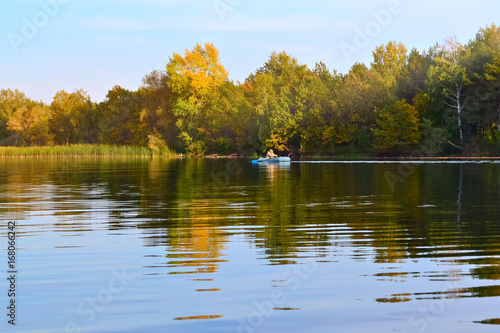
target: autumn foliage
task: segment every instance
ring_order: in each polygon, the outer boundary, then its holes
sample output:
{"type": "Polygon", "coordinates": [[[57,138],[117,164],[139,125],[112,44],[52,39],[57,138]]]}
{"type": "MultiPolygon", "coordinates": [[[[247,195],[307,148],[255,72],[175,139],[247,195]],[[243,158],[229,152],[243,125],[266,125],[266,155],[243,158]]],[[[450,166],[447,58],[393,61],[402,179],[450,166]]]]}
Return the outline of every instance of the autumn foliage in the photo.
{"type": "Polygon", "coordinates": [[[8,90],[0,90],[0,145],[9,146],[63,145],[79,143],[142,146],[154,151],[173,149],[180,153],[199,155],[209,153],[232,154],[259,154],[270,148],[282,153],[359,152],[381,154],[408,154],[422,145],[435,154],[465,154],[482,153],[495,155],[500,153],[500,29],[493,25],[479,30],[475,38],[465,45],[452,38],[425,51],[409,50],[401,43],[391,42],[377,47],[373,53],[373,61],[369,65],[357,63],[345,74],[338,73],[320,62],[311,69],[286,52],[273,52],[265,63],[243,82],[233,82],[221,62],[218,49],[212,44],[196,45],[182,54],[172,53],[164,71],[155,71],[145,76],[141,87],[133,92],[117,85],[110,89],[103,102],[92,102],[86,91],[58,92],[50,105],[29,99],[23,92],[8,90]]]}

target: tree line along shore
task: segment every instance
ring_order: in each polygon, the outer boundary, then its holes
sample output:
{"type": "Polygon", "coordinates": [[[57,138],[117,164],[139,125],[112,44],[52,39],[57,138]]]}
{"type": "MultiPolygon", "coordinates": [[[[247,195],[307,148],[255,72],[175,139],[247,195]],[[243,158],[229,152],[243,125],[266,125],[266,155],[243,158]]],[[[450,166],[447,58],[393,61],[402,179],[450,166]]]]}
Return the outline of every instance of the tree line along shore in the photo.
{"type": "Polygon", "coordinates": [[[402,43],[390,42],[375,48],[371,64],[355,63],[347,74],[341,74],[320,62],[310,69],[286,52],[273,52],[265,63],[243,82],[232,81],[220,60],[217,48],[212,44],[197,45],[183,54],[173,53],[163,71],[154,71],[143,78],[141,86],[133,92],[116,85],[110,89],[102,102],[94,102],[84,90],[57,92],[50,104],[33,100],[18,90],[0,89],[0,156],[180,156],[232,155],[247,156],[259,155],[271,148],[281,154],[375,156],[415,156],[418,151],[420,157],[443,156],[500,156],[500,29],[493,24],[479,30],[474,38],[464,45],[452,37],[423,51],[409,50],[402,43]]]}

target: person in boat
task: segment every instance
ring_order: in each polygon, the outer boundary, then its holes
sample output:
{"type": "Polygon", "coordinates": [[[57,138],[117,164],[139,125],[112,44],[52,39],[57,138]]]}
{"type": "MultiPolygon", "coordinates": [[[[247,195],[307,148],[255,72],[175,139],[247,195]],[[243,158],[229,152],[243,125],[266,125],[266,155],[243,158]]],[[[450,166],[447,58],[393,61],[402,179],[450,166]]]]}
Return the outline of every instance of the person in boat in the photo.
{"type": "Polygon", "coordinates": [[[274,153],[272,149],[271,149],[267,152],[266,157],[266,159],[275,158],[279,156],[275,154],[274,153]]]}

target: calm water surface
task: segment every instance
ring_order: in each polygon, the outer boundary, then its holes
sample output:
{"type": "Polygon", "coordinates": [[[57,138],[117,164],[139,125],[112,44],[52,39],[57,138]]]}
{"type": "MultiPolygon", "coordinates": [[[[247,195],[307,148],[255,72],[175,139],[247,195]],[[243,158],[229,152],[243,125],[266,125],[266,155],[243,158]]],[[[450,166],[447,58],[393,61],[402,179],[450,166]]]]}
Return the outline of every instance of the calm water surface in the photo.
{"type": "MultiPolygon", "coordinates": [[[[500,315],[500,163],[296,163],[280,166],[253,166],[246,160],[199,160],[149,161],[63,159],[59,160],[0,160],[0,245],[4,254],[0,264],[7,276],[7,221],[17,221],[17,315],[15,328],[7,324],[6,310],[2,310],[1,332],[190,332],[408,332],[499,332],[500,315]]],[[[6,278],[0,282],[1,308],[8,306],[6,278]]]]}

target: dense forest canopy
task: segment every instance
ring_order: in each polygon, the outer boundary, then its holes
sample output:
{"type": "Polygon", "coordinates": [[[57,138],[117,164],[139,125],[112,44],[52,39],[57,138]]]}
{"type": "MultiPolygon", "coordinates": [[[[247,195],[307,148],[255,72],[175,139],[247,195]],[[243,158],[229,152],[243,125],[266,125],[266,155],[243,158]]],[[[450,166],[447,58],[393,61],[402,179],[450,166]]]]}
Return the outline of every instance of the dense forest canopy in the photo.
{"type": "Polygon", "coordinates": [[[424,51],[408,50],[402,43],[390,42],[375,49],[372,64],[355,63],[347,74],[340,74],[320,62],[310,69],[286,52],[273,52],[266,63],[249,76],[243,83],[231,81],[214,45],[207,43],[171,56],[164,71],[154,71],[144,77],[140,89],[132,91],[116,86],[110,89],[104,101],[96,103],[82,90],[57,92],[50,105],[32,100],[23,93],[16,90],[0,90],[0,146],[30,146],[75,144],[80,143],[146,146],[152,149],[170,148],[193,155],[209,153],[225,153],[256,154],[270,148],[287,153],[323,153],[348,152],[401,155],[425,146],[426,154],[500,154],[500,28],[493,25],[481,29],[467,45],[462,45],[453,37],[424,51]]]}

